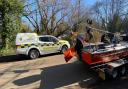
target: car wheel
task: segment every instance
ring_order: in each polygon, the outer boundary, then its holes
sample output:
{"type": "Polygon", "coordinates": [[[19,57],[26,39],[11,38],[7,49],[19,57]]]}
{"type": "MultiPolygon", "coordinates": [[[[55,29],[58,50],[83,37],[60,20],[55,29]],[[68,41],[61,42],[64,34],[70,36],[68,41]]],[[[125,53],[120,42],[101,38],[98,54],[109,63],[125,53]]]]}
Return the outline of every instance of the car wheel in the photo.
{"type": "Polygon", "coordinates": [[[67,46],[62,46],[61,53],[63,53],[69,48],[67,46]]]}
{"type": "Polygon", "coordinates": [[[35,59],[39,57],[39,51],[35,49],[32,49],[31,51],[30,49],[29,56],[31,59],[35,59]]]}

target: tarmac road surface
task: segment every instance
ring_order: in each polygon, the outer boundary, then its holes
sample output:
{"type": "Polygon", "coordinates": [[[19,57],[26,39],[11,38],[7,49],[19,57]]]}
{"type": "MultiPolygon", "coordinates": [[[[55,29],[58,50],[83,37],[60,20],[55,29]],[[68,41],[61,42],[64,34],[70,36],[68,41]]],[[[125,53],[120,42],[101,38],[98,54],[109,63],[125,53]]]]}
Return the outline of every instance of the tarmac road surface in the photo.
{"type": "Polygon", "coordinates": [[[50,55],[42,56],[42,57],[35,60],[31,60],[25,57],[19,56],[15,56],[17,55],[12,56],[0,57],[0,89],[128,89],[128,76],[123,77],[115,80],[111,80],[105,81],[100,80],[94,71],[92,71],[86,66],[82,63],[78,61],[76,61],[75,57],[73,60],[68,63],[65,62],[62,54],[54,54],[50,55]]]}

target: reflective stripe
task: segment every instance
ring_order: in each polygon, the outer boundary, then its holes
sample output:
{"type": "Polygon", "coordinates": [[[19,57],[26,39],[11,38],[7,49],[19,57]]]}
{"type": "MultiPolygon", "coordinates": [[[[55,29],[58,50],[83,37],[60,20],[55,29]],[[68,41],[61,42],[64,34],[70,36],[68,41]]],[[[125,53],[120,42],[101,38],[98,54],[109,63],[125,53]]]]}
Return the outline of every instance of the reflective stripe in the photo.
{"type": "Polygon", "coordinates": [[[59,42],[60,43],[46,43],[40,44],[38,45],[45,46],[57,46],[63,44],[59,42]]]}
{"type": "Polygon", "coordinates": [[[38,46],[34,44],[21,44],[16,47],[18,48],[29,48],[31,46],[38,46]]]}
{"type": "Polygon", "coordinates": [[[64,44],[60,42],[56,43],[49,43],[37,44],[38,45],[34,44],[21,44],[16,47],[18,48],[29,48],[31,46],[58,46],[64,44]]]}

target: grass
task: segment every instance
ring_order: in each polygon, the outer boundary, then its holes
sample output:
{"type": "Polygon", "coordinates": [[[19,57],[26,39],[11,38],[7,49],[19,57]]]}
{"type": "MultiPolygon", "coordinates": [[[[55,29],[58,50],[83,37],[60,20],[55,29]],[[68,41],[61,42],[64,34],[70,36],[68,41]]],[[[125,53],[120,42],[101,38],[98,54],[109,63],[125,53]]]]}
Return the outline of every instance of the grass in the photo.
{"type": "Polygon", "coordinates": [[[0,56],[1,56],[14,55],[15,54],[15,50],[16,49],[12,48],[7,49],[4,48],[0,49],[0,56]]]}

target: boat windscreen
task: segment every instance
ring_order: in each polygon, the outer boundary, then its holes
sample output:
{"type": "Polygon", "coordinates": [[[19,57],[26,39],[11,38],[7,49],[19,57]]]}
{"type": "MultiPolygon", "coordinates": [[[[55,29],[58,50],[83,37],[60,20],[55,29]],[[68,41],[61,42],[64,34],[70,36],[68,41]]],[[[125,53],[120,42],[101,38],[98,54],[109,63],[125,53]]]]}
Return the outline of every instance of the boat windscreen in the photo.
{"type": "Polygon", "coordinates": [[[85,46],[83,49],[83,51],[89,52],[93,52],[95,49],[95,45],[88,45],[90,46],[85,46]]]}

